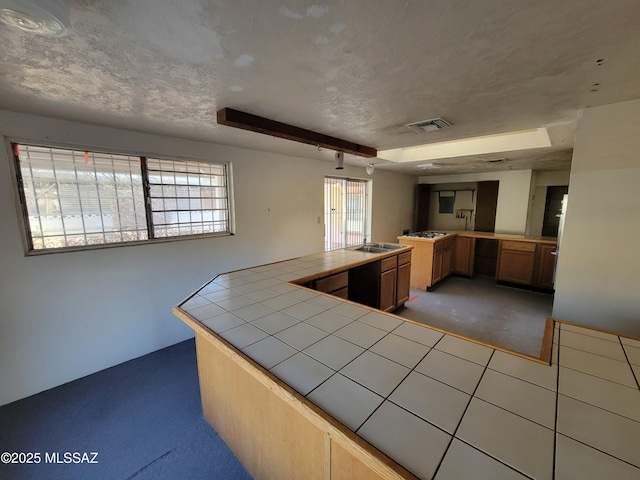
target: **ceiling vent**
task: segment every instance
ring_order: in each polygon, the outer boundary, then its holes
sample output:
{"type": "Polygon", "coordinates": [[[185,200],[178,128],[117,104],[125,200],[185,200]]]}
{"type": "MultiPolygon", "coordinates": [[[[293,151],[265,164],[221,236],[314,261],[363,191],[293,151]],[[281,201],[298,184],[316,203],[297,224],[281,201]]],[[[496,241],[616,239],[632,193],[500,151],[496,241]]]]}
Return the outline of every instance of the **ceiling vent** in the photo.
{"type": "Polygon", "coordinates": [[[436,118],[416,122],[405,125],[405,126],[418,133],[430,132],[439,130],[451,126],[452,124],[440,117],[436,118]]]}

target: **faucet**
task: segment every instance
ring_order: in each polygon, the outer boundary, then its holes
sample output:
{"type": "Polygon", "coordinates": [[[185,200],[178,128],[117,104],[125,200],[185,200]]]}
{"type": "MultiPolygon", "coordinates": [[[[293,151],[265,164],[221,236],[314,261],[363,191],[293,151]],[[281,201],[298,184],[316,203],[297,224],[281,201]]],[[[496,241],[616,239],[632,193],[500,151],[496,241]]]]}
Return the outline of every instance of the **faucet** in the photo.
{"type": "Polygon", "coordinates": [[[363,245],[366,245],[367,243],[367,239],[366,234],[363,239],[363,245]]]}

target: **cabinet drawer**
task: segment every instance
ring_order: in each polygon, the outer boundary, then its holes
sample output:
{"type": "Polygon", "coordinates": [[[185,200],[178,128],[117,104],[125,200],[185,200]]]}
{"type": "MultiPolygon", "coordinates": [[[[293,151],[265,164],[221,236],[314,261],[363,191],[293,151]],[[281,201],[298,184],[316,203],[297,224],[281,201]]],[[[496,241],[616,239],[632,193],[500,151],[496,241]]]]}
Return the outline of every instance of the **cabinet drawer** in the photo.
{"type": "Polygon", "coordinates": [[[348,286],[348,271],[347,271],[316,280],[315,283],[316,287],[315,289],[322,292],[329,293],[336,291],[348,286]]]}
{"type": "Polygon", "coordinates": [[[532,242],[508,241],[502,240],[502,249],[519,251],[526,252],[535,252],[536,248],[536,243],[532,242]]]}
{"type": "Polygon", "coordinates": [[[348,299],[348,287],[345,287],[331,293],[333,295],[340,298],[347,299],[348,299]]]}
{"type": "Polygon", "coordinates": [[[437,252],[447,248],[451,248],[453,244],[453,238],[448,238],[446,239],[437,241],[434,245],[434,252],[437,252]]]}
{"type": "Polygon", "coordinates": [[[399,256],[395,255],[381,260],[381,272],[383,272],[394,268],[397,267],[398,257],[399,256]]]}
{"type": "Polygon", "coordinates": [[[398,265],[403,265],[410,262],[411,260],[411,251],[403,253],[402,253],[398,255],[398,265]]]}

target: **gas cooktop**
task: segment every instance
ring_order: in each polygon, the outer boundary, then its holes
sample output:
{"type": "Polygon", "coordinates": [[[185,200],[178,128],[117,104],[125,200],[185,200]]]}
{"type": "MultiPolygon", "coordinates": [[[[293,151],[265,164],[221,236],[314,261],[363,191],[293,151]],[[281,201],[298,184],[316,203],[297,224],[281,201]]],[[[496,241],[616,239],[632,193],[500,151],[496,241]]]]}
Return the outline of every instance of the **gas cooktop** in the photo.
{"type": "Polygon", "coordinates": [[[410,234],[406,235],[410,237],[431,238],[435,238],[446,235],[448,234],[445,232],[441,232],[425,231],[423,232],[417,232],[410,234]]]}

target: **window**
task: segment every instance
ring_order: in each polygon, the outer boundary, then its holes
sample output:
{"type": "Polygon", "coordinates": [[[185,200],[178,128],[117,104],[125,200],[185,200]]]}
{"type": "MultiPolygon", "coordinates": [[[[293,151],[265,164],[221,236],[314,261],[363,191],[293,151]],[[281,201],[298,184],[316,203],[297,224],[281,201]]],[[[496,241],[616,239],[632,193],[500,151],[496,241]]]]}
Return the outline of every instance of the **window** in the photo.
{"type": "Polygon", "coordinates": [[[230,233],[227,165],[221,164],[160,159],[18,144],[12,144],[29,251],[41,251],[126,243],[171,237],[230,233]]]}
{"type": "Polygon", "coordinates": [[[324,187],[325,215],[325,250],[329,250],[363,243],[368,234],[369,226],[370,209],[368,199],[370,182],[363,180],[357,180],[333,177],[325,177],[324,187]]]}

